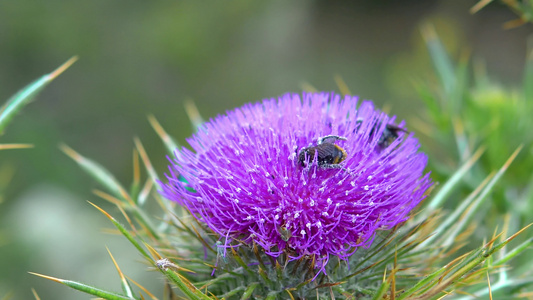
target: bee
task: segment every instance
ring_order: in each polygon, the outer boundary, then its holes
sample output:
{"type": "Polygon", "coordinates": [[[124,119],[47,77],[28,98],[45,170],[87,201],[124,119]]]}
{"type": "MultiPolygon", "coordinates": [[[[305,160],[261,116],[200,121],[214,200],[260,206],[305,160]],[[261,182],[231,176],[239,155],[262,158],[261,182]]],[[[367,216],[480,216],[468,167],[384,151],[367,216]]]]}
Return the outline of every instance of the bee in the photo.
{"type": "MultiPolygon", "coordinates": [[[[382,149],[386,148],[396,140],[399,136],[399,132],[407,133],[407,130],[394,124],[386,124],[385,128],[382,133],[378,140],[377,145],[382,149]]],[[[382,123],[379,121],[372,127],[369,133],[370,138],[380,127],[382,123]]],[[[358,130],[362,124],[362,120],[356,120],[358,130]]]]}
{"type": "MultiPolygon", "coordinates": [[[[399,137],[398,133],[401,132],[407,133],[407,130],[396,125],[392,124],[387,124],[383,132],[378,141],[378,146],[382,148],[386,148],[391,144],[399,137]]],[[[378,124],[376,126],[378,127],[382,124],[378,124]]],[[[373,129],[370,133],[372,134],[373,129]]]]}
{"type": "Polygon", "coordinates": [[[342,169],[343,167],[339,165],[339,164],[346,159],[347,155],[346,151],[343,148],[333,143],[338,140],[342,140],[346,141],[347,139],[343,137],[333,135],[330,135],[319,138],[316,145],[311,145],[307,147],[302,148],[299,152],[298,157],[298,161],[301,166],[304,167],[306,166],[306,156],[309,157],[309,163],[313,163],[316,153],[317,165],[320,167],[326,169],[342,169]]]}

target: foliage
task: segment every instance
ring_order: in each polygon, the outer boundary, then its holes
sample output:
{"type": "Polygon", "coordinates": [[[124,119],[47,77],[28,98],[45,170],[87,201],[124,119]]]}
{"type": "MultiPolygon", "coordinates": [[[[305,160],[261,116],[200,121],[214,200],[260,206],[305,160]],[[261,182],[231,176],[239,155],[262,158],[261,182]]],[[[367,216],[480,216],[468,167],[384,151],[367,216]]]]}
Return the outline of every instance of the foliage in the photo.
{"type": "MultiPolygon", "coordinates": [[[[216,241],[220,238],[204,225],[199,223],[186,211],[179,211],[172,202],[162,198],[153,190],[158,177],[141,142],[136,139],[134,154],[134,175],[129,190],[124,187],[102,166],[65,146],[61,148],[96,180],[102,183],[107,191],[95,191],[96,195],[116,205],[127,222],[127,226],[94,204],[131,243],[148,264],[164,275],[168,282],[165,299],[187,298],[192,299],[319,299],[342,296],[353,299],[380,299],[385,297],[403,299],[434,299],[451,294],[469,293],[480,296],[486,294],[503,295],[532,281],[508,276],[504,267],[507,262],[522,252],[531,244],[530,240],[508,251],[506,245],[523,230],[509,236],[507,226],[490,240],[474,250],[466,251],[462,249],[469,239],[476,221],[472,219],[519,152],[518,148],[498,171],[492,174],[469,195],[460,201],[461,205],[449,214],[442,214],[439,209],[453,190],[459,188],[461,179],[466,176],[480,155],[477,153],[465,163],[439,191],[432,196],[427,209],[420,212],[404,225],[388,232],[381,232],[371,247],[357,252],[350,259],[348,264],[332,260],[326,274],[320,274],[315,281],[314,259],[306,257],[289,263],[286,253],[275,259],[256,246],[233,245],[225,257],[216,241]],[[154,201],[160,204],[161,214],[152,218],[144,213],[145,205],[154,201]],[[490,288],[484,281],[487,274],[498,274],[498,284],[490,288]],[[147,174],[142,181],[140,161],[142,161],[147,174]],[[170,286],[179,289],[178,294],[170,286]]],[[[106,291],[78,282],[36,274],[92,295],[108,299],[156,299],[153,292],[126,278],[117,265],[122,284],[122,293],[106,291]]],[[[150,121],[169,150],[176,145],[152,116],[150,121]]]]}
{"type": "MultiPolygon", "coordinates": [[[[527,23],[533,23],[533,1],[527,0],[500,0],[501,3],[506,6],[517,15],[520,17],[518,19],[510,20],[503,24],[503,27],[507,29],[514,28],[523,25],[527,23]]],[[[493,1],[494,0],[480,0],[476,5],[471,8],[471,13],[475,13],[493,1]]]]}
{"type": "MultiPolygon", "coordinates": [[[[22,108],[28,104],[53,80],[73,64],[77,59],[77,57],[73,57],[58,68],[52,72],[43,76],[24,87],[9,99],[5,103],[0,110],[0,134],[3,134],[8,125],[12,122],[15,116],[22,108]]],[[[0,167],[0,204],[2,204],[4,192],[8,187],[14,172],[13,168],[7,164],[0,167]]],[[[30,148],[34,145],[28,144],[0,144],[0,150],[30,148]]],[[[7,243],[4,233],[0,230],[0,247],[7,243]]],[[[3,299],[7,299],[11,296],[7,294],[3,299]]]]}
{"type": "Polygon", "coordinates": [[[481,63],[474,65],[473,82],[470,82],[469,60],[466,56],[462,57],[456,65],[452,62],[432,27],[427,24],[422,31],[432,58],[433,65],[438,76],[438,82],[428,84],[427,80],[417,82],[417,88],[425,104],[426,111],[425,118],[418,129],[428,132],[438,143],[439,151],[429,151],[429,153],[440,153],[440,160],[434,155],[433,169],[439,176],[448,177],[453,171],[453,165],[462,164],[470,156],[476,148],[482,148],[486,150],[479,163],[467,177],[465,182],[469,189],[473,189],[493,170],[503,163],[517,147],[525,148],[516,158],[521,162],[511,167],[509,173],[491,197],[500,212],[508,212],[521,217],[522,225],[533,217],[533,192],[532,188],[533,178],[531,171],[533,167],[533,134],[531,130],[533,122],[530,116],[533,112],[533,62],[531,54],[526,61],[523,89],[504,87],[490,80],[481,63]]]}
{"type": "MultiPolygon", "coordinates": [[[[165,299],[317,299],[341,297],[353,299],[438,299],[446,296],[461,300],[463,294],[478,297],[489,295],[493,297],[519,296],[533,281],[527,274],[508,270],[508,263],[531,246],[533,239],[525,239],[518,245],[509,244],[529,226],[513,231],[511,220],[530,199],[530,151],[532,139],[528,131],[530,87],[521,92],[513,92],[490,83],[485,73],[475,73],[475,87],[469,88],[467,59],[454,66],[431,27],[425,27],[423,32],[440,81],[434,88],[419,82],[417,86],[427,106],[428,119],[434,126],[433,135],[459,167],[457,171],[445,164],[436,164],[435,169],[446,182],[428,198],[421,210],[402,226],[379,232],[371,247],[357,251],[347,262],[331,261],[324,273],[316,273],[314,257],[304,257],[292,262],[287,252],[274,259],[256,245],[245,245],[235,241],[224,251],[219,243],[219,236],[174,203],[160,197],[155,190],[159,179],[140,140],[136,138],[133,153],[133,180],[127,188],[101,165],[64,145],[60,148],[83,169],[104,187],[105,191],[95,191],[96,195],[116,205],[127,225],[96,205],[91,203],[109,219],[119,234],[123,235],[141,255],[147,264],[166,278],[165,299]],[[491,238],[477,247],[471,244],[476,226],[485,224],[476,221],[490,206],[489,199],[502,199],[498,196],[512,197],[518,205],[510,206],[508,216],[491,238]],[[156,215],[147,214],[147,205],[158,202],[160,209],[156,215]],[[443,208],[451,202],[457,204],[449,213],[443,208]],[[510,164],[516,159],[524,161],[518,166],[510,164]],[[493,123],[487,124],[487,115],[493,123]],[[145,171],[141,171],[141,161],[145,171]]],[[[94,296],[107,299],[157,299],[152,292],[125,276],[109,251],[121,280],[122,292],[107,291],[84,283],[32,273],[94,296]]],[[[150,122],[171,154],[178,145],[151,116],[150,122]]],[[[3,112],[10,113],[3,120],[9,121],[11,114],[29,98],[22,92],[22,101],[10,100],[3,112]]],[[[197,127],[202,123],[199,114],[193,113],[191,119],[197,127]]],[[[528,60],[526,82],[531,82],[533,71],[528,60]]],[[[524,219],[531,220],[530,216],[524,212],[524,219]]],[[[196,111],[189,103],[189,111],[196,111]]]]}

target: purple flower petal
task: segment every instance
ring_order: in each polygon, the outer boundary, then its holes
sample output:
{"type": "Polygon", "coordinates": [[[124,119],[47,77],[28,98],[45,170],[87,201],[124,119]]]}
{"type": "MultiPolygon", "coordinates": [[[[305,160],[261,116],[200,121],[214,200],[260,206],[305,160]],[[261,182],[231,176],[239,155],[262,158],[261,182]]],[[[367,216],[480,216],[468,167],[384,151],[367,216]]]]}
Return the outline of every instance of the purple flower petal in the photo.
{"type": "MultiPolygon", "coordinates": [[[[169,168],[168,183],[162,184],[162,195],[188,208],[196,217],[219,235],[262,246],[269,255],[276,257],[286,250],[296,258],[308,255],[317,255],[317,267],[323,267],[331,254],[346,259],[359,247],[370,247],[377,230],[387,230],[408,219],[409,213],[419,204],[431,183],[428,175],[423,173],[427,160],[426,154],[420,153],[418,140],[411,134],[401,131],[396,132],[397,138],[391,137],[389,145],[383,144],[383,137],[390,132],[386,124],[394,124],[394,119],[374,108],[372,102],[365,101],[358,105],[358,98],[330,93],[306,93],[302,94],[286,94],[276,99],[264,100],[260,103],[245,105],[209,121],[188,141],[193,151],[186,148],[179,149],[169,168]],[[303,148],[316,146],[319,138],[333,134],[347,139],[333,142],[347,152],[347,158],[333,168],[326,168],[317,164],[318,157],[308,157],[304,166],[297,160],[303,148]],[[188,183],[178,180],[179,173],[188,183]]],[[[403,121],[395,126],[405,128],[403,121]]]]}

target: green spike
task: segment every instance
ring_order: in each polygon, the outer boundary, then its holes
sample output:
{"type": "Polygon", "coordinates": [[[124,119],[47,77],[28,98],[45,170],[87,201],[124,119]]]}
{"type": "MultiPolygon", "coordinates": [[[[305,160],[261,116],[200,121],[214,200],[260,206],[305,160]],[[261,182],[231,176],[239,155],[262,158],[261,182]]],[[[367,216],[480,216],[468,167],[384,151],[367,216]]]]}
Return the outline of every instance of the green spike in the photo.
{"type": "Polygon", "coordinates": [[[495,261],[494,262],[493,264],[497,266],[498,265],[502,265],[514,258],[525,250],[530,248],[529,247],[533,245],[533,238],[530,238],[509,252],[499,259],[495,261]]]}
{"type": "Polygon", "coordinates": [[[60,149],[80,165],[81,168],[85,170],[88,174],[105,187],[106,187],[111,194],[120,199],[124,199],[129,196],[126,191],[118,181],[109,171],[99,164],[81,155],[68,146],[63,144],[64,145],[60,145],[60,149]]]}
{"type": "Polygon", "coordinates": [[[245,300],[249,299],[252,295],[254,291],[259,285],[259,283],[255,282],[253,283],[251,283],[246,289],[241,298],[241,300],[245,300]]]}
{"type": "Polygon", "coordinates": [[[433,25],[429,24],[426,24],[421,27],[421,32],[427,47],[432,60],[432,62],[439,77],[442,85],[447,95],[450,95],[455,85],[456,80],[454,74],[455,73],[452,61],[449,58],[446,50],[438,38],[433,25]]]}
{"type": "Polygon", "coordinates": [[[169,154],[174,155],[174,151],[179,148],[179,144],[175,141],[175,139],[170,136],[164,129],[153,115],[148,115],[148,119],[150,123],[154,129],[165,145],[169,154]]]}
{"type": "Polygon", "coordinates": [[[448,236],[446,240],[442,245],[446,247],[452,245],[455,238],[463,229],[470,221],[474,214],[492,190],[492,189],[505,172],[514,159],[518,154],[522,148],[522,146],[519,146],[504,164],[490,181],[480,194],[473,202],[471,207],[467,210],[465,215],[458,222],[454,229],[448,236]]]}
{"type": "Polygon", "coordinates": [[[240,286],[226,293],[221,296],[220,297],[220,298],[225,299],[229,299],[231,296],[236,295],[236,294],[245,290],[245,287],[241,286],[240,286]]]}
{"type": "Polygon", "coordinates": [[[372,300],[380,300],[385,298],[385,295],[387,291],[389,288],[390,285],[387,280],[383,281],[379,288],[376,291],[373,297],[372,296],[372,300]]]}
{"type": "Polygon", "coordinates": [[[74,281],[69,280],[65,280],[49,276],[31,272],[28,273],[34,275],[54,281],[65,285],[69,287],[83,292],[89,294],[105,299],[112,300],[131,300],[136,298],[134,298],[107,291],[88,285],[74,281]]]}
{"type": "Polygon", "coordinates": [[[183,292],[192,300],[212,300],[211,298],[193,286],[188,285],[183,281],[179,275],[169,268],[159,268],[163,274],[165,274],[169,280],[176,284],[177,287],[183,292]]]}
{"type": "Polygon", "coordinates": [[[137,249],[147,260],[153,264],[154,264],[153,260],[151,257],[129,232],[126,228],[110,215],[105,211],[96,205],[90,202],[88,202],[92,205],[105,215],[117,228],[137,249]]]}
{"type": "Polygon", "coordinates": [[[426,212],[424,215],[424,220],[427,216],[427,214],[433,211],[441,206],[443,202],[457,186],[461,181],[462,178],[468,173],[470,169],[483,153],[486,148],[482,147],[475,152],[472,157],[468,160],[453,174],[433,197],[427,207],[426,212]]]}
{"type": "Polygon", "coordinates": [[[19,111],[39,94],[39,92],[58,76],[73,64],[78,58],[75,56],[70,59],[54,71],[41,77],[23,88],[10,98],[2,108],[0,112],[0,133],[2,133],[15,115],[19,111]]]}

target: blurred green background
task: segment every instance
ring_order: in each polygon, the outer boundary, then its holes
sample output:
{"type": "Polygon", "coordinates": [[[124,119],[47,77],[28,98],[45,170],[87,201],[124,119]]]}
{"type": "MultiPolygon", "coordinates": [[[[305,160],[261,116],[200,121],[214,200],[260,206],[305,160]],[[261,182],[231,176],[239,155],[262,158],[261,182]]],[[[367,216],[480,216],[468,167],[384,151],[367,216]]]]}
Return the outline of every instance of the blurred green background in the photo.
{"type": "MultiPolygon", "coordinates": [[[[109,289],[118,289],[119,281],[105,248],[109,247],[124,272],[145,286],[162,286],[163,280],[156,272],[147,272],[147,267],[123,237],[103,233],[101,229],[111,227],[106,218],[88,204],[89,200],[117,212],[90,192],[99,186],[78,168],[76,164],[57,148],[63,142],[110,169],[123,184],[131,182],[133,137],[140,137],[156,168],[162,174],[166,169],[165,149],[145,118],[151,112],[169,132],[183,145],[193,129],[183,107],[184,100],[193,99],[206,120],[243,103],[276,96],[286,92],[300,92],[305,82],[320,90],[338,90],[334,77],[340,74],[353,93],[382,105],[390,105],[392,113],[405,120],[423,112],[422,102],[418,98],[410,80],[433,76],[427,52],[420,36],[419,27],[424,21],[432,22],[452,55],[457,58],[462,50],[469,50],[478,58],[483,58],[490,73],[500,82],[518,86],[522,76],[528,34],[532,33],[530,24],[510,31],[502,29],[502,23],[516,17],[505,7],[494,3],[473,16],[468,11],[477,1],[454,0],[438,1],[178,1],[174,2],[58,1],[0,1],[0,100],[4,101],[29,82],[54,69],[73,55],[79,55],[79,61],[47,87],[36,102],[25,108],[2,137],[1,143],[32,143],[36,148],[1,151],[0,177],[12,179],[2,190],[0,209],[0,299],[9,293],[16,299],[32,299],[31,288],[35,288],[41,299],[88,299],[88,296],[28,274],[29,271],[85,282],[109,289]]],[[[430,144],[430,137],[420,136],[430,144]]]]}

